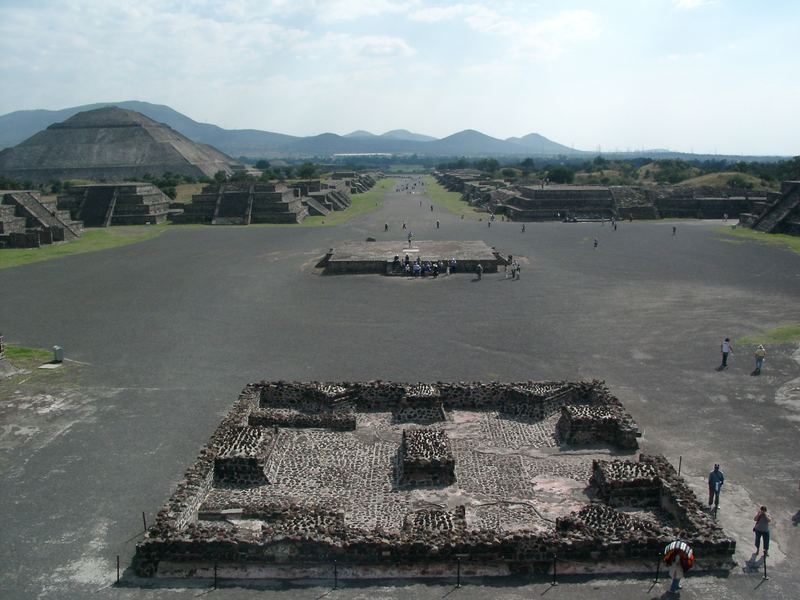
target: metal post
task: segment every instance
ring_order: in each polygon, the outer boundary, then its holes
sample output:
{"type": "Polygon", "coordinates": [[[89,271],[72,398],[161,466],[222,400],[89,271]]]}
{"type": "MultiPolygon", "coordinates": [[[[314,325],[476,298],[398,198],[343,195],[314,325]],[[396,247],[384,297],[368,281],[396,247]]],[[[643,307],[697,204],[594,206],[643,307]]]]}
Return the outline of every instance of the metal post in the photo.
{"type": "Polygon", "coordinates": [[[217,590],[217,564],[215,561],[214,565],[213,578],[213,588],[217,590]]]}
{"type": "Polygon", "coordinates": [[[557,570],[557,556],[555,552],[553,555],[553,575],[552,586],[557,586],[558,584],[556,580],[557,570]]]}
{"type": "Polygon", "coordinates": [[[766,553],[763,557],[763,561],[764,573],[762,579],[764,580],[768,580],[769,578],[767,574],[767,560],[766,553]]]}
{"type": "Polygon", "coordinates": [[[120,577],[120,558],[118,554],[116,557],[116,582],[119,583],[120,577]]]}
{"type": "Polygon", "coordinates": [[[682,462],[682,456],[679,456],[679,463],[678,474],[680,477],[681,472],[682,462]]]}
{"type": "Polygon", "coordinates": [[[461,588],[461,559],[459,556],[457,559],[457,588],[461,588]]]}
{"type": "Polygon", "coordinates": [[[660,556],[657,562],[657,566],[655,578],[653,581],[653,584],[658,583],[659,579],[660,569],[661,559],[660,556]]]}
{"type": "Polygon", "coordinates": [[[338,589],[338,569],[337,560],[334,559],[333,564],[334,562],[334,589],[338,589]]]}
{"type": "Polygon", "coordinates": [[[145,512],[143,510],[142,515],[142,517],[144,530],[146,533],[147,529],[147,525],[145,512]]]}

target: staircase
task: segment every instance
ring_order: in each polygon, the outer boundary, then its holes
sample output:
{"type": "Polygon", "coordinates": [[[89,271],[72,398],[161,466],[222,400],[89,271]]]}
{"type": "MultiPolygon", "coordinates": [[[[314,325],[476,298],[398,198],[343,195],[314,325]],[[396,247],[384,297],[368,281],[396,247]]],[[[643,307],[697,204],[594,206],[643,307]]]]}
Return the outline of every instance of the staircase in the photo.
{"type": "Polygon", "coordinates": [[[106,187],[87,187],[85,191],[84,196],[77,214],[78,218],[83,221],[85,226],[90,227],[103,227],[107,226],[110,218],[109,214],[113,214],[113,204],[115,203],[117,194],[117,188],[110,189],[106,187]]]}
{"type": "Polygon", "coordinates": [[[796,208],[800,205],[800,182],[784,182],[782,185],[781,196],[760,215],[752,225],[752,229],[767,233],[771,233],[775,231],[786,217],[796,208]]]}
{"type": "Polygon", "coordinates": [[[35,222],[36,226],[48,229],[56,228],[62,230],[64,234],[64,240],[69,240],[76,239],[80,234],[77,228],[70,222],[63,220],[57,211],[51,211],[42,203],[38,199],[28,192],[15,192],[8,194],[13,203],[19,207],[25,217],[35,222]]]}

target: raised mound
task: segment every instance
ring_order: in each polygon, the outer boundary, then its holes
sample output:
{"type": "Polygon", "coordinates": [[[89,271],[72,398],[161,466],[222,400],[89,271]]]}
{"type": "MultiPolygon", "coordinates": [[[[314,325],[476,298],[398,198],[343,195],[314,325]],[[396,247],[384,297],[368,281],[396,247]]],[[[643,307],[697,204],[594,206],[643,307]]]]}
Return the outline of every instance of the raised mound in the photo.
{"type": "Polygon", "coordinates": [[[193,177],[212,176],[219,170],[232,174],[233,159],[212,147],[194,142],[163,123],[159,123],[137,112],[113,107],[106,107],[77,114],[63,122],[52,125],[13,148],[0,152],[0,174],[14,179],[44,182],[56,179],[80,179],[120,181],[138,179],[148,174],[156,176],[169,172],[193,177]]]}

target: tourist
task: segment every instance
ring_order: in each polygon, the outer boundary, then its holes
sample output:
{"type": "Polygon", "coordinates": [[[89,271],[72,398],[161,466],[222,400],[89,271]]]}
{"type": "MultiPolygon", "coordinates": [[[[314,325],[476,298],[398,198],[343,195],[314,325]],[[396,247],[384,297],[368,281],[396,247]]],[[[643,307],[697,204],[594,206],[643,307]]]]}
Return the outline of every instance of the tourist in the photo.
{"type": "Polygon", "coordinates": [[[521,232],[524,233],[526,231],[526,227],[525,223],[523,223],[521,228],[521,232]]]}
{"type": "Polygon", "coordinates": [[[409,247],[410,249],[412,246],[412,242],[413,234],[410,230],[407,235],[409,247]]]}
{"type": "Polygon", "coordinates": [[[718,509],[719,505],[719,497],[722,485],[724,484],[724,474],[720,469],[720,464],[715,464],[713,469],[708,476],[708,485],[709,493],[708,506],[715,505],[718,509]]]}
{"type": "Polygon", "coordinates": [[[728,220],[728,215],[727,213],[723,213],[723,222],[727,222],[728,220]]]}
{"type": "Polygon", "coordinates": [[[412,268],[414,277],[418,277],[420,275],[421,269],[419,262],[415,262],[412,268]]]}
{"type": "Polygon", "coordinates": [[[407,226],[406,228],[406,223],[407,222],[403,221],[402,228],[404,230],[406,230],[407,226]]]}
{"type": "Polygon", "coordinates": [[[437,218],[436,223],[436,228],[439,229],[440,227],[440,222],[437,218]]]}
{"type": "Polygon", "coordinates": [[[483,271],[483,267],[479,262],[476,267],[476,271],[477,279],[481,281],[483,271]]]}
{"type": "Polygon", "coordinates": [[[456,260],[453,256],[450,260],[450,272],[455,273],[457,269],[457,262],[456,260]]]}
{"type": "Polygon", "coordinates": [[[432,205],[430,205],[430,209],[432,213],[434,210],[434,206],[432,205]]]}
{"type": "Polygon", "coordinates": [[[675,553],[669,565],[668,572],[672,580],[669,592],[671,594],[677,595],[682,586],[680,582],[684,575],[684,571],[682,563],[682,558],[679,553],[675,553]]]}
{"type": "Polygon", "coordinates": [[[389,227],[387,222],[386,224],[385,222],[384,231],[387,232],[389,227]]]}
{"type": "Polygon", "coordinates": [[[520,263],[516,261],[514,261],[514,267],[512,270],[512,280],[514,277],[517,281],[518,280],[520,279],[520,275],[521,267],[520,263]]]}
{"type": "Polygon", "coordinates": [[[595,237],[593,244],[594,248],[597,248],[599,243],[597,239],[595,237]]]}
{"type": "Polygon", "coordinates": [[[722,343],[721,346],[722,362],[719,368],[721,370],[727,368],[727,363],[729,354],[733,353],[732,345],[730,341],[730,338],[726,337],[722,343]]]}
{"type": "Polygon", "coordinates": [[[755,362],[756,366],[755,371],[755,375],[760,375],[766,355],[766,351],[763,345],[759,345],[755,352],[755,362]]]}
{"type": "Polygon", "coordinates": [[[490,229],[491,226],[491,222],[492,224],[491,220],[487,220],[487,224],[490,229]]]}
{"type": "Polygon", "coordinates": [[[438,278],[439,272],[439,263],[435,261],[434,261],[432,265],[432,274],[434,278],[438,278]]]}
{"type": "Polygon", "coordinates": [[[759,512],[757,512],[754,518],[755,524],[753,530],[755,533],[755,541],[756,555],[759,551],[760,547],[760,543],[763,537],[764,545],[763,555],[768,557],[768,552],[770,540],[770,527],[771,517],[767,514],[767,510],[766,506],[761,506],[759,512]]]}
{"type": "Polygon", "coordinates": [[[672,235],[675,236],[676,234],[676,228],[677,230],[676,226],[672,226],[672,235]]]}

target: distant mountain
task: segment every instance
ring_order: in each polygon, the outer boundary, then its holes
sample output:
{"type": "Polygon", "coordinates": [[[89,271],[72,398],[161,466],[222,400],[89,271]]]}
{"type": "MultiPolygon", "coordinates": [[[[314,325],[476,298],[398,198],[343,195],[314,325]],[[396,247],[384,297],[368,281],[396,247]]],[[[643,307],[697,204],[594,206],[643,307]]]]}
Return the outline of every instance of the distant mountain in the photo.
{"type": "Polygon", "coordinates": [[[166,124],[194,141],[210,145],[234,157],[245,156],[254,158],[299,157],[328,156],[332,154],[361,153],[376,153],[413,154],[432,156],[540,155],[575,154],[579,152],[535,134],[503,141],[472,130],[466,130],[441,139],[400,129],[376,135],[364,130],[358,130],[344,136],[328,133],[307,137],[301,137],[251,129],[227,130],[212,124],[197,122],[167,106],[138,101],[125,101],[113,103],[100,103],[74,107],[56,111],[42,110],[19,111],[0,116],[0,148],[14,146],[54,123],[61,122],[80,112],[110,106],[136,111],[158,122],[166,124]]]}
{"type": "Polygon", "coordinates": [[[404,129],[396,129],[383,133],[380,137],[387,139],[391,139],[409,141],[418,141],[422,142],[433,141],[437,139],[433,137],[426,135],[411,132],[404,129]]]}
{"type": "Polygon", "coordinates": [[[376,135],[370,132],[363,130],[357,130],[347,134],[341,137],[352,138],[368,138],[377,137],[376,135]]]}
{"type": "Polygon", "coordinates": [[[509,138],[505,141],[521,146],[529,152],[537,154],[560,154],[569,155],[579,153],[574,149],[569,147],[552,141],[537,133],[531,133],[520,138],[515,137],[509,138]]]}

